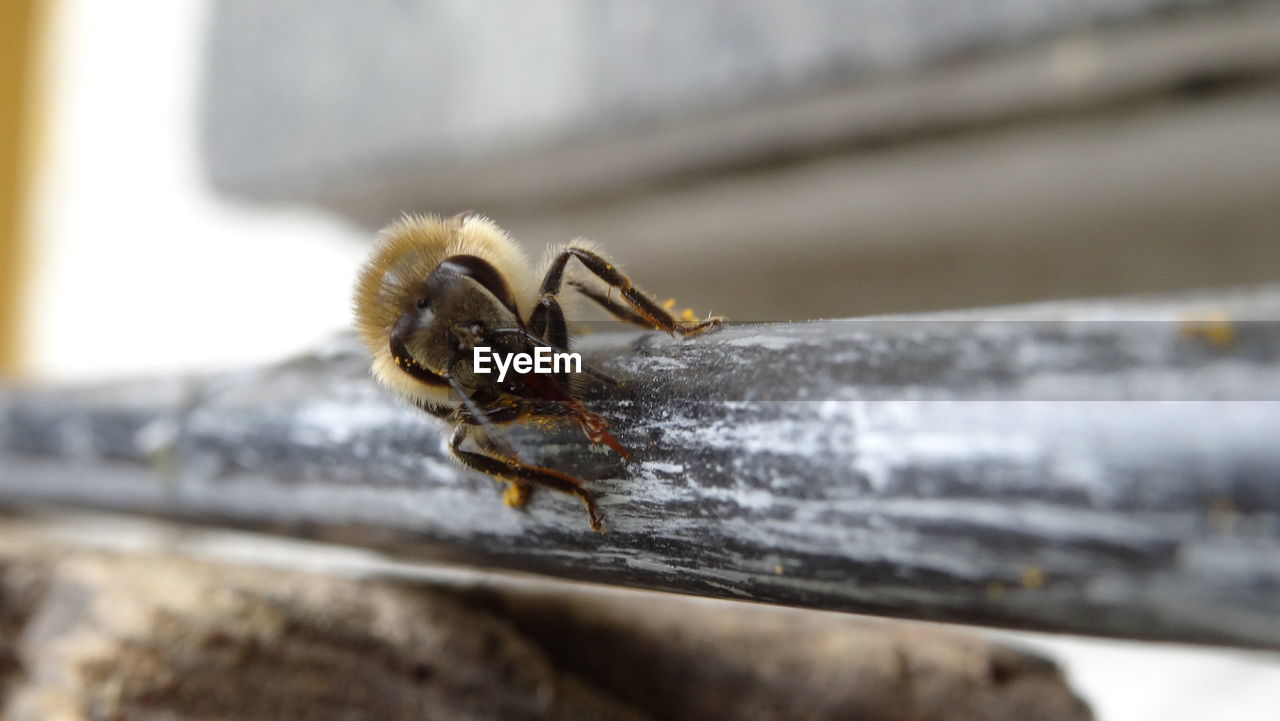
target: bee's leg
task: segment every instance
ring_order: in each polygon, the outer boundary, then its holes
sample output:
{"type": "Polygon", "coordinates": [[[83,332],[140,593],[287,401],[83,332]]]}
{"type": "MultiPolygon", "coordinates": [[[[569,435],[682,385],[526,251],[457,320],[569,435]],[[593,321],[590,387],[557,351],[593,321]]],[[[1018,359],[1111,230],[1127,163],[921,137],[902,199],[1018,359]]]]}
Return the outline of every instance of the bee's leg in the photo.
{"type": "Polygon", "coordinates": [[[609,294],[587,284],[571,280],[569,284],[582,294],[602,307],[612,315],[620,320],[651,329],[655,327],[647,319],[628,306],[613,300],[609,294]]]}
{"type": "Polygon", "coordinates": [[[629,453],[609,431],[609,424],[606,419],[592,412],[575,399],[566,401],[532,404],[527,413],[536,416],[567,418],[578,426],[593,444],[606,446],[625,459],[629,457],[629,453]]]}
{"type": "MultiPolygon", "coordinates": [[[[503,501],[505,505],[515,508],[519,508],[525,505],[533,489],[527,484],[513,481],[507,484],[503,492],[503,501]]],[[[424,401],[417,401],[416,405],[426,412],[438,418],[459,421],[458,412],[453,408],[446,405],[429,403],[424,401]]],[[[490,440],[485,449],[496,453],[495,445],[490,440]]],[[[500,422],[505,419],[497,418],[490,418],[500,422]]]]}
{"type": "MultiPolygon", "coordinates": [[[[569,336],[563,310],[559,303],[555,293],[541,292],[538,304],[532,311],[527,325],[531,332],[551,345],[567,351],[569,347],[569,336]]],[[[568,383],[568,373],[559,373],[554,375],[558,382],[564,385],[568,383]]]]}
{"type": "Polygon", "coordinates": [[[544,290],[540,295],[538,305],[533,308],[528,324],[529,330],[535,335],[553,346],[566,350],[570,347],[565,315],[556,295],[558,289],[554,292],[546,292],[544,283],[544,290]]]}
{"type": "MultiPolygon", "coordinates": [[[[533,491],[532,486],[525,482],[508,480],[503,490],[502,499],[505,505],[512,508],[521,508],[526,505],[533,491]]],[[[473,441],[487,453],[493,456],[501,457],[504,452],[502,448],[490,441],[488,434],[483,433],[477,436],[472,436],[473,441]]]]}
{"type": "Polygon", "coordinates": [[[602,518],[592,494],[584,488],[581,480],[550,469],[524,464],[513,458],[503,458],[461,449],[470,431],[470,426],[464,423],[457,427],[450,441],[450,450],[467,467],[508,481],[514,487],[525,486],[526,490],[504,491],[504,502],[509,495],[522,499],[527,496],[527,487],[540,486],[578,497],[585,505],[592,531],[603,532],[602,518]]]}
{"type": "Polygon", "coordinates": [[[680,320],[638,288],[609,261],[593,251],[570,245],[557,255],[548,269],[541,286],[542,305],[535,309],[532,319],[537,320],[540,309],[545,308],[549,297],[558,312],[560,306],[555,300],[563,281],[564,270],[570,258],[576,258],[590,271],[611,287],[618,289],[621,295],[630,305],[631,310],[615,303],[608,296],[597,293],[586,293],[587,296],[621,319],[650,328],[684,336],[694,335],[719,326],[723,319],[714,317],[699,321],[680,320]]]}

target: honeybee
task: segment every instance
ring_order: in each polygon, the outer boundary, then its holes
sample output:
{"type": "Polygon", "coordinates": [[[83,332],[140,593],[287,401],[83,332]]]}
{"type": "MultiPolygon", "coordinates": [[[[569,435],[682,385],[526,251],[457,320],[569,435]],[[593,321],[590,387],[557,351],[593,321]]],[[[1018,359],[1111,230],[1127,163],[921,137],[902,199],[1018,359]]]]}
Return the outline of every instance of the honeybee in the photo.
{"type": "MultiPolygon", "coordinates": [[[[355,327],[372,357],[372,374],[385,386],[428,413],[455,425],[448,446],[461,464],[504,481],[503,500],[510,507],[522,507],[537,485],[577,497],[585,506],[592,530],[603,531],[602,518],[593,495],[579,478],[521,461],[502,438],[497,426],[522,421],[560,419],[575,423],[593,444],[605,445],[625,459],[627,452],[609,432],[609,422],[586,408],[575,394],[577,377],[565,371],[495,373],[476,368],[477,347],[493,355],[532,354],[540,347],[567,354],[571,340],[561,300],[567,265],[575,258],[596,280],[591,282],[567,281],[574,289],[621,320],[680,336],[692,336],[720,326],[722,318],[677,318],[635,286],[612,262],[583,240],[552,249],[538,274],[513,239],[490,219],[470,212],[451,216],[407,216],[383,229],[372,255],[360,270],[354,292],[355,327]]],[[[586,372],[607,384],[615,381],[587,367],[586,372]]]]}

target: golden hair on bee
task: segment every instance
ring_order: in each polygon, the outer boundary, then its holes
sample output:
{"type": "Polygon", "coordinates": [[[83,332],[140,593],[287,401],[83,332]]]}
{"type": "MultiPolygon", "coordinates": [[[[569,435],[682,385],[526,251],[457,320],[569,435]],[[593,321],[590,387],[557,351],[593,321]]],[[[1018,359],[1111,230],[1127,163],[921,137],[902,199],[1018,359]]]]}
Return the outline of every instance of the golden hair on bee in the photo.
{"type": "Polygon", "coordinates": [[[376,248],[359,273],[354,298],[355,329],[373,357],[373,374],[380,382],[415,402],[443,403],[448,401],[448,389],[424,385],[402,372],[392,357],[389,341],[395,324],[418,287],[446,258],[457,256],[478,257],[488,262],[511,288],[521,318],[528,314],[534,283],[529,260],[517,243],[498,225],[486,217],[472,213],[462,213],[448,218],[437,215],[407,215],[379,231],[376,248]]]}
{"type": "MultiPolygon", "coordinates": [[[[577,496],[586,507],[592,530],[602,530],[602,520],[593,497],[581,480],[555,470],[524,464],[504,442],[497,425],[518,422],[562,420],[576,424],[592,443],[606,446],[625,458],[628,452],[608,431],[609,422],[585,407],[578,396],[579,385],[568,369],[530,370],[512,361],[518,356],[526,360],[549,349],[569,355],[570,335],[561,299],[566,284],[621,320],[680,336],[694,335],[719,326],[721,318],[677,318],[641,290],[596,248],[579,240],[552,250],[537,276],[519,246],[490,219],[465,212],[455,216],[407,216],[382,230],[372,255],[359,272],[354,293],[355,329],[371,355],[373,375],[384,385],[427,412],[455,424],[449,446],[455,458],[469,468],[493,475],[509,484],[503,496],[508,505],[521,506],[535,485],[577,496]],[[574,259],[595,278],[590,284],[566,279],[566,266],[574,259]],[[484,354],[507,357],[500,374],[490,373],[479,359],[484,354]]],[[[615,385],[609,377],[586,366],[585,374],[615,385]]]]}

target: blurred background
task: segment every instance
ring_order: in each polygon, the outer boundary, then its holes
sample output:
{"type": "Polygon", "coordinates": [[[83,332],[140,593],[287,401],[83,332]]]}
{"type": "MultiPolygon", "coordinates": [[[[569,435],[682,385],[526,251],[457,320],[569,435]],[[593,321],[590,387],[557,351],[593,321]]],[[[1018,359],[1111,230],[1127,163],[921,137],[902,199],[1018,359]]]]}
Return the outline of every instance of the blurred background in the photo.
{"type": "MultiPolygon", "coordinates": [[[[585,235],[597,240],[654,294],[737,320],[805,319],[1245,285],[1280,280],[1280,3],[1215,0],[834,0],[784,4],[755,0],[630,3],[590,0],[479,4],[438,0],[182,1],[3,0],[0,14],[0,367],[9,374],[58,379],[131,375],[264,362],[302,349],[349,324],[349,286],[377,228],[405,212],[482,211],[519,237],[536,257],[545,245],[585,235]]],[[[1060,660],[1103,719],[1265,718],[1280,682],[1275,657],[1111,642],[1034,639],[1060,660]]]]}
{"type": "Polygon", "coordinates": [[[598,240],[653,293],[741,321],[834,317],[1246,284],[1280,279],[1280,7],[1277,3],[1156,0],[811,1],[780,6],[763,0],[633,3],[563,0],[532,5],[393,0],[366,3],[229,0],[105,3],[82,0],[8,0],[4,12],[32,16],[6,23],[7,72],[19,102],[5,104],[5,143],[21,137],[19,162],[7,163],[5,257],[5,365],[43,376],[92,375],[252,361],[293,351],[348,323],[348,286],[376,229],[404,212],[478,210],[492,216],[539,254],[544,246],[584,235],[598,240]]]}

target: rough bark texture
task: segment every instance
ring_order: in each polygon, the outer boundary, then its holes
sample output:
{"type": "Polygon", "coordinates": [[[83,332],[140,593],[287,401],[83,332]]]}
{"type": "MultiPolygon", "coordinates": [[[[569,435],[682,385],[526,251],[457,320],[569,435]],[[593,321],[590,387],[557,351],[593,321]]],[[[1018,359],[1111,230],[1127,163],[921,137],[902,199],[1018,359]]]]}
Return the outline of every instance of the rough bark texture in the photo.
{"type": "Polygon", "coordinates": [[[1084,721],[1092,716],[1071,693],[1052,663],[960,634],[919,627],[649,594],[592,593],[541,584],[537,593],[509,585],[476,590],[412,587],[371,579],[358,581],[199,562],[170,555],[105,553],[50,546],[43,538],[0,525],[0,570],[5,718],[17,720],[134,719],[158,721],[400,719],[678,719],[705,718],[893,720],[919,719],[1084,721]]]}
{"type": "Polygon", "coordinates": [[[733,327],[683,343],[652,334],[607,334],[582,343],[587,360],[626,381],[616,392],[594,391],[587,403],[608,417],[631,459],[591,451],[577,430],[513,431],[512,442],[527,459],[579,474],[600,497],[609,531],[592,535],[580,506],[566,496],[541,492],[524,512],[502,507],[494,481],[450,462],[439,427],[371,383],[364,353],[345,337],[287,364],[220,375],[85,388],[13,389],[0,398],[0,501],[9,504],[71,504],[273,529],[396,551],[606,583],[836,610],[1139,638],[1280,647],[1280,326],[1280,289],[1263,289],[1178,299],[1055,305],[925,317],[733,327]]]}

